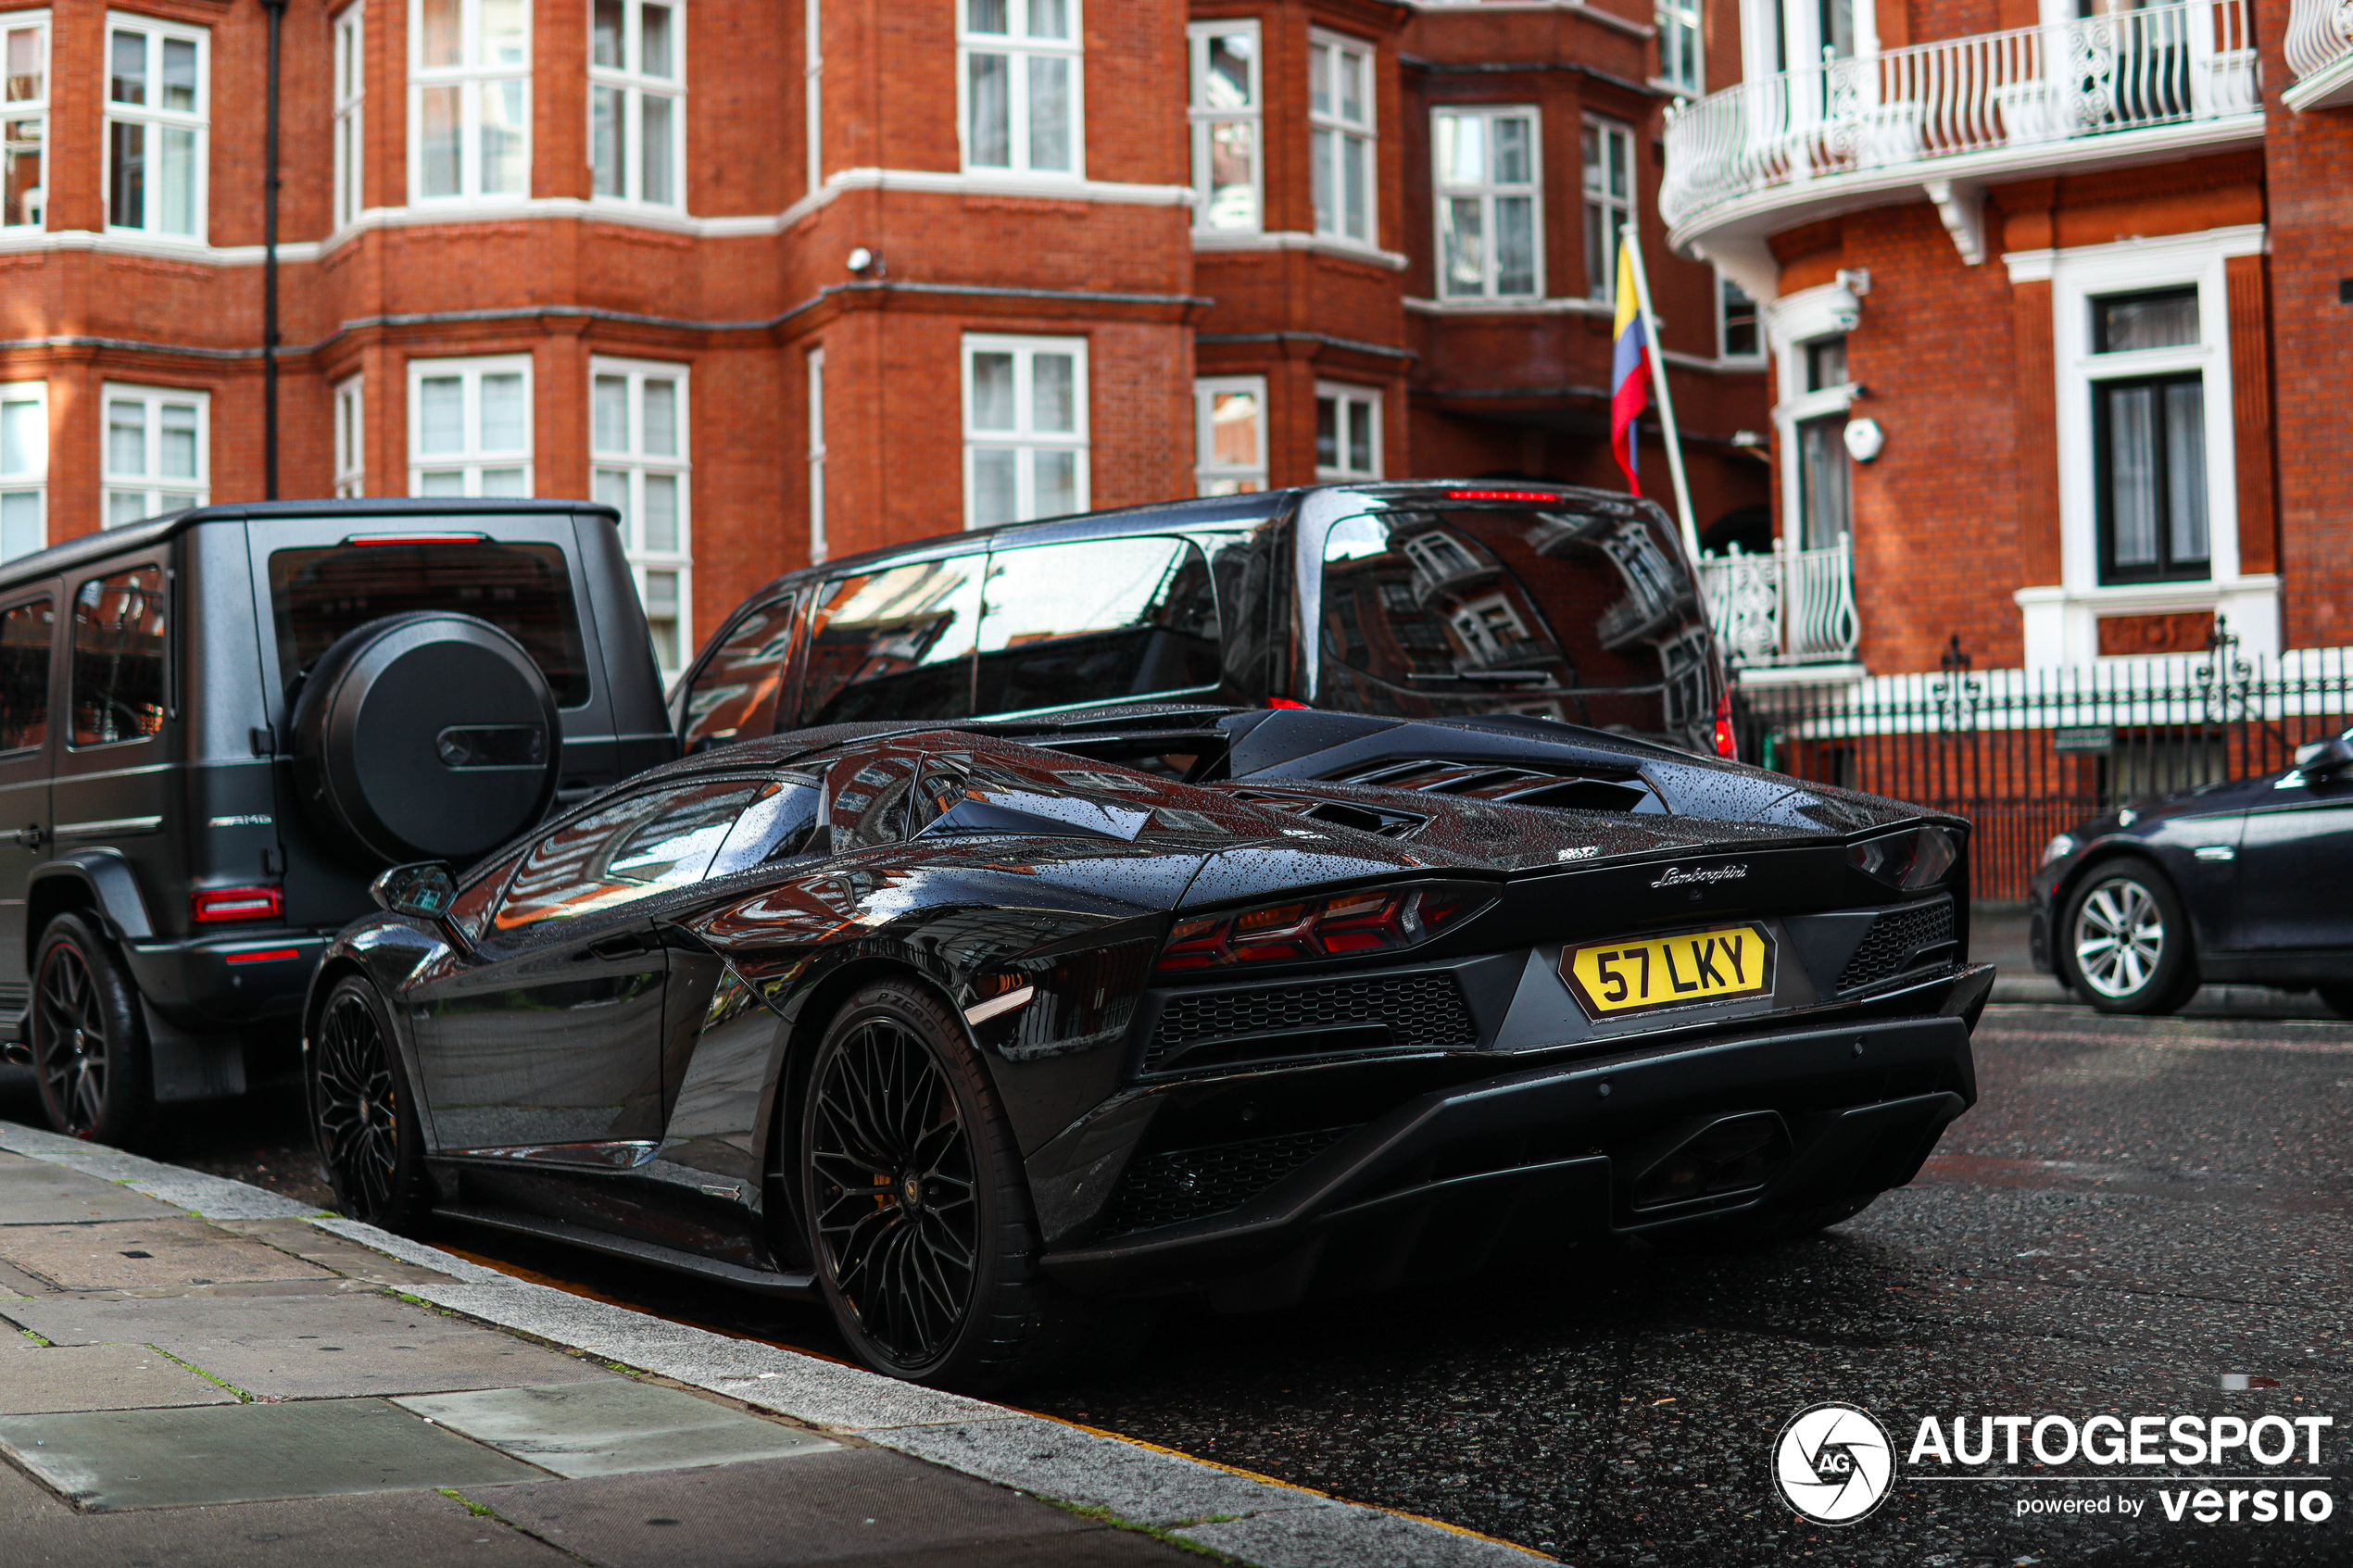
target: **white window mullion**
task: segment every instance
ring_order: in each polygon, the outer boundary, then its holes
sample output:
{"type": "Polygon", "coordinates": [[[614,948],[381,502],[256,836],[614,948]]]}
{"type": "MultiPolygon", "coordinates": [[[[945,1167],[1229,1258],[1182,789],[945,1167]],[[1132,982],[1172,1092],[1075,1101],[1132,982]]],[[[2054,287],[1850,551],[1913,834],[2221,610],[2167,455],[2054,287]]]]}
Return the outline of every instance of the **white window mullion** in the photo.
{"type": "Polygon", "coordinates": [[[1260,31],[1255,19],[1193,23],[1189,32],[1195,228],[1230,232],[1255,232],[1262,227],[1264,212],[1260,31]]]}
{"type": "Polygon", "coordinates": [[[963,168],[969,170],[1078,179],[1084,175],[1083,36],[1079,0],[954,0],[958,9],[958,102],[963,168]]]}
{"type": "Polygon", "coordinates": [[[364,377],[356,374],[335,384],[333,391],[334,493],[337,497],[358,497],[365,495],[364,431],[364,377]]]}
{"type": "Polygon", "coordinates": [[[822,346],[810,350],[807,357],[809,511],[809,558],[812,565],[827,559],[826,510],[826,469],[827,443],[825,415],[824,352],[822,346]]]}
{"type": "Polygon", "coordinates": [[[1444,107],[1432,112],[1432,146],[1437,268],[1441,295],[1452,298],[1535,298],[1544,293],[1539,111],[1529,107],[1444,107]]]}
{"type": "Polygon", "coordinates": [[[1633,134],[1629,126],[1588,116],[1582,129],[1584,232],[1588,297],[1602,302],[1614,302],[1618,241],[1633,219],[1635,176],[1633,134]]]}
{"type": "Polygon", "coordinates": [[[592,35],[590,55],[589,132],[594,193],[600,199],[671,207],[685,207],[685,16],[680,0],[592,0],[592,35]],[[664,135],[654,137],[649,128],[667,128],[664,135]],[[598,134],[600,117],[610,135],[598,134]]]}
{"type": "Polygon", "coordinates": [[[1378,245],[1377,196],[1378,178],[1375,52],[1370,44],[1332,34],[1311,33],[1309,56],[1312,191],[1317,233],[1368,246],[1378,245]]]}
{"type": "Polygon", "coordinates": [[[519,497],[533,495],[533,369],[530,355],[473,358],[412,358],[409,363],[409,493],[413,495],[519,497]]]}
{"type": "Polygon", "coordinates": [[[409,184],[412,202],[520,198],[529,192],[532,151],[530,80],[532,16],[529,0],[414,0],[409,8],[409,184]],[[491,157],[491,139],[512,135],[512,158],[491,157]],[[445,122],[454,132],[454,139],[435,130],[445,122]],[[496,113],[485,115],[485,104],[496,100],[496,113]]]}
{"type": "Polygon", "coordinates": [[[102,67],[105,101],[104,154],[108,229],[200,243],[207,233],[209,39],[208,30],[111,11],[107,16],[102,67]]]}
{"type": "Polygon", "coordinates": [[[363,5],[354,2],[333,22],[333,223],[338,230],[354,222],[364,207],[363,173],[364,162],[364,33],[363,5]]]}
{"type": "Polygon", "coordinates": [[[1318,479],[1336,481],[1371,480],[1382,477],[1381,395],[1378,390],[1320,381],[1316,385],[1316,469],[1318,479]]]}

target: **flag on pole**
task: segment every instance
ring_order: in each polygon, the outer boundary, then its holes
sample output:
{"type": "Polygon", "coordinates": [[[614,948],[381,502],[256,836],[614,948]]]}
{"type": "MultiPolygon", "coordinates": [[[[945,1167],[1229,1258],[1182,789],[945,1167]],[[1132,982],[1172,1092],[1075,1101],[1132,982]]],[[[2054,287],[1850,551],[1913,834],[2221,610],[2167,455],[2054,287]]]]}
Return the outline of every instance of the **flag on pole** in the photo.
{"type": "Polygon", "coordinates": [[[1611,416],[1611,444],[1614,456],[1628,478],[1630,493],[1640,495],[1635,421],[1648,405],[1652,370],[1647,313],[1641,308],[1630,229],[1620,240],[1617,268],[1611,416]]]}

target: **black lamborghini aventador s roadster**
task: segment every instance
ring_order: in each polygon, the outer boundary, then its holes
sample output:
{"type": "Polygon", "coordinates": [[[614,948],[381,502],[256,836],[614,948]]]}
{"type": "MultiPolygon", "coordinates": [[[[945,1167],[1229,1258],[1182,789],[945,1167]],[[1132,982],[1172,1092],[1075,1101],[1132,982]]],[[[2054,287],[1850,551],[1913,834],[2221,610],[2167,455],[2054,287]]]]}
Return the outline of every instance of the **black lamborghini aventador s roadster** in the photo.
{"type": "Polygon", "coordinates": [[[961,1388],[1001,1387],[1156,1296],[1244,1309],[1473,1267],[1494,1248],[1637,1234],[1697,1243],[1765,1239],[1835,1223],[1909,1178],[1975,1092],[1969,1038],[1992,971],[1966,963],[1967,824],[1918,809],[1567,726],[1505,719],[1418,723],[1308,712],[1193,713],[1101,714],[1042,734],[862,725],[751,742],[655,770],[574,809],[459,877],[434,864],[385,872],[377,914],[344,931],[322,962],[305,1017],[308,1078],[323,1160],[349,1212],[396,1228],[438,1213],[559,1238],[765,1291],[823,1296],[856,1352],[883,1373],[961,1388]]]}

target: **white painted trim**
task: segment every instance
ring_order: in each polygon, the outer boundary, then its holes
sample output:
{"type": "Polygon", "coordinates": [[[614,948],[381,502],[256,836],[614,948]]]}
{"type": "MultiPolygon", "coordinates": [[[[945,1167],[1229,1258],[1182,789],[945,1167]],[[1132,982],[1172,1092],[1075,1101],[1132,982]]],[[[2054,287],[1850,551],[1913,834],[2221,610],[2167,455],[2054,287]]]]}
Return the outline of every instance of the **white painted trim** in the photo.
{"type": "Polygon", "coordinates": [[[1401,0],[1417,13],[1427,17],[1459,14],[1475,9],[1479,13],[1504,12],[1554,12],[1572,15],[1629,37],[1647,40],[1656,35],[1655,26],[1635,22],[1579,0],[1401,0]]]}
{"type": "Polygon", "coordinates": [[[1402,254],[1321,234],[1297,231],[1245,232],[1194,230],[1192,242],[1195,251],[1304,250],[1401,271],[1406,269],[1409,259],[1402,254]]]}
{"type": "Polygon", "coordinates": [[[2293,111],[2302,112],[2353,104],[2353,53],[2339,56],[2322,69],[2287,87],[2281,94],[2282,103],[2293,111]]]}
{"type": "Polygon", "coordinates": [[[2212,610],[2225,617],[2246,653],[2273,655],[2283,652],[2279,623],[2280,578],[2273,574],[2256,574],[2225,579],[2101,586],[2072,590],[2060,584],[2018,588],[2011,596],[2022,611],[2025,669],[2032,670],[2095,665],[2109,667],[2146,660],[2147,655],[2100,657],[2097,652],[2097,621],[2104,616],[2180,613],[2212,610]]]}
{"type": "Polygon", "coordinates": [[[2214,255],[2229,257],[2267,254],[2269,234],[2264,224],[2251,224],[2208,230],[2187,234],[2140,238],[2093,245],[2003,253],[2012,283],[2052,280],[2058,258],[2064,257],[2072,265],[2103,265],[2119,257],[2134,256],[2158,263],[2176,257],[2196,258],[2214,255]]]}
{"type": "Polygon", "coordinates": [[[1709,358],[1669,349],[1662,351],[1662,359],[1668,365],[1707,373],[1756,375],[1762,377],[1769,367],[1766,356],[1724,357],[1709,358]]]}
{"type": "Polygon", "coordinates": [[[1615,306],[1611,303],[1575,297],[1512,298],[1467,298],[1441,300],[1407,296],[1403,301],[1403,309],[1416,314],[1448,317],[1473,317],[1545,315],[1584,315],[1614,319],[1615,306]]]}

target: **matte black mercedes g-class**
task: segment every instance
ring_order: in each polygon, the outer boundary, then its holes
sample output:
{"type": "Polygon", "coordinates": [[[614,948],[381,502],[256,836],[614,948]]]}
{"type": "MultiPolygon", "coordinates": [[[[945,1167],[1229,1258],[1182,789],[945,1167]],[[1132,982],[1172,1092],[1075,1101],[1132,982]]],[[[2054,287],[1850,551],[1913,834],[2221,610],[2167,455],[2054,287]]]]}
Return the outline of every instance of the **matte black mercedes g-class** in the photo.
{"type": "Polygon", "coordinates": [[[0,1030],[9,1060],[32,1067],[46,1113],[58,1131],[114,1144],[136,1140],[158,1103],[233,1096],[281,1050],[293,1064],[300,1004],[319,952],[332,933],[371,908],[369,879],[394,861],[473,859],[573,800],[674,754],[647,627],[610,508],[573,502],[365,499],[208,507],[91,534],[0,566],[0,1030]]]}

